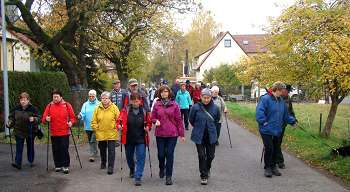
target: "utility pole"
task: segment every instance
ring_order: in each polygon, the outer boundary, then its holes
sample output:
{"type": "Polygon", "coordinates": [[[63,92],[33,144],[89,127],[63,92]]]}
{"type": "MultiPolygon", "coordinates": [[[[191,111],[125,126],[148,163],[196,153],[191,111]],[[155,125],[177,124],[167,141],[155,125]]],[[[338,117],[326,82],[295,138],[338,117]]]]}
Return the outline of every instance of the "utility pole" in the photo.
{"type": "MultiPolygon", "coordinates": [[[[5,11],[5,0],[1,0],[1,6],[2,32],[2,52],[3,58],[2,56],[3,62],[3,77],[4,97],[4,124],[6,125],[8,122],[9,110],[9,106],[8,87],[8,72],[7,53],[6,33],[7,29],[6,31],[5,11]]],[[[9,129],[5,127],[5,135],[9,135],[9,129]]]]}

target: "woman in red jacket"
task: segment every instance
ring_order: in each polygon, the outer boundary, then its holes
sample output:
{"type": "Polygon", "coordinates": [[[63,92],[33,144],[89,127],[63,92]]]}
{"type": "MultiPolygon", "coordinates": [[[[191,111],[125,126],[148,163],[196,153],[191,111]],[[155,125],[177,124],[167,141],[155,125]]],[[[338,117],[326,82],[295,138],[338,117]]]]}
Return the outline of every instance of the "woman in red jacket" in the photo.
{"type": "Polygon", "coordinates": [[[117,122],[117,127],[122,130],[121,142],[125,147],[125,152],[128,165],[130,169],[130,178],[134,178],[136,187],[141,185],[141,178],[143,173],[145,162],[146,148],[149,144],[149,131],[151,127],[151,121],[150,117],[142,106],[142,99],[140,94],[136,92],[131,94],[130,99],[131,101],[129,105],[124,107],[120,114],[119,119],[117,122]],[[134,155],[136,154],[136,168],[135,166],[134,155]]]}
{"type": "Polygon", "coordinates": [[[73,109],[70,103],[64,101],[62,97],[62,93],[58,90],[54,90],[52,93],[52,101],[46,107],[44,113],[42,117],[42,123],[48,122],[50,126],[51,139],[52,145],[52,149],[55,166],[55,171],[58,172],[63,171],[63,173],[67,174],[69,173],[70,159],[69,153],[68,148],[69,150],[69,144],[70,128],[76,121],[73,109]]]}
{"type": "Polygon", "coordinates": [[[193,102],[194,104],[200,102],[201,100],[201,83],[198,82],[198,84],[197,82],[193,91],[193,102]]]}

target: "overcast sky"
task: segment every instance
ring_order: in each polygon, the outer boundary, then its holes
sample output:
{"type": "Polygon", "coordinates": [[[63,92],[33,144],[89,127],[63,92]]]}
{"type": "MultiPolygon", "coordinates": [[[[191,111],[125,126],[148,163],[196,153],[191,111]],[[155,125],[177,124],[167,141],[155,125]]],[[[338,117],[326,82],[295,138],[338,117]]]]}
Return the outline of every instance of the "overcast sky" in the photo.
{"type": "MultiPolygon", "coordinates": [[[[204,9],[212,12],[216,21],[221,24],[221,31],[229,31],[233,34],[259,34],[264,33],[263,28],[268,25],[269,17],[276,17],[281,14],[282,10],[293,4],[295,0],[199,0],[202,4],[204,9]]],[[[185,15],[180,15],[176,16],[177,20],[178,26],[182,31],[187,31],[190,27],[194,14],[187,14],[185,15]]]]}

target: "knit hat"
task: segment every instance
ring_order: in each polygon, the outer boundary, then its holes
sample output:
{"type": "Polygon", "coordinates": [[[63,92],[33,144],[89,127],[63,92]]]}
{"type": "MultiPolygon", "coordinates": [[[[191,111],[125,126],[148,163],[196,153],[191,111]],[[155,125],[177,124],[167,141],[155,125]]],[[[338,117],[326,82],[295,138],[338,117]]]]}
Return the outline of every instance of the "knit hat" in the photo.
{"type": "Polygon", "coordinates": [[[211,96],[211,90],[207,88],[203,89],[201,92],[201,96],[211,96]]]}

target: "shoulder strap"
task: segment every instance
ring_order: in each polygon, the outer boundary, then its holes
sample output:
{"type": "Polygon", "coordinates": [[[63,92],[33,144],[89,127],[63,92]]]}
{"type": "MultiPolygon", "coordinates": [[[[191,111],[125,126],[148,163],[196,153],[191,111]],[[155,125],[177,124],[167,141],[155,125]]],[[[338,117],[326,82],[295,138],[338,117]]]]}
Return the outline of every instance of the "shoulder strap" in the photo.
{"type": "Polygon", "coordinates": [[[209,117],[211,121],[215,122],[214,118],[212,116],[203,106],[204,105],[200,105],[201,110],[206,113],[208,117],[209,117]]]}

